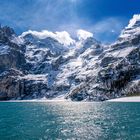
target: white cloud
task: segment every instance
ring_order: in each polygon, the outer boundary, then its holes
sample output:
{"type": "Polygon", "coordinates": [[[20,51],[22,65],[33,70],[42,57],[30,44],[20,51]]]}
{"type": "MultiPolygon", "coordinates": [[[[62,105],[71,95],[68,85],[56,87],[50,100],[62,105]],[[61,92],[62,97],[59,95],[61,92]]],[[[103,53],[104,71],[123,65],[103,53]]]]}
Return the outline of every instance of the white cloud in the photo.
{"type": "Polygon", "coordinates": [[[93,34],[87,31],[81,29],[77,31],[77,36],[79,40],[84,40],[90,37],[93,37],[93,34]]]}
{"type": "Polygon", "coordinates": [[[66,46],[68,46],[75,43],[75,42],[76,41],[71,38],[69,33],[65,31],[59,32],[55,32],[55,33],[45,30],[44,30],[40,32],[29,30],[29,31],[22,33],[23,34],[19,37],[23,37],[29,34],[31,34],[36,37],[40,39],[44,39],[48,37],[54,38],[55,39],[60,43],[66,46]]]}
{"type": "Polygon", "coordinates": [[[102,40],[102,42],[111,42],[117,38],[121,32],[124,27],[125,27],[127,23],[126,22],[127,20],[122,18],[110,17],[112,18],[107,18],[100,21],[94,24],[88,23],[89,22],[84,23],[83,21],[77,21],[77,20],[73,23],[66,24],[62,24],[59,28],[58,26],[58,32],[51,32],[47,30],[44,30],[40,32],[35,31],[31,31],[25,32],[21,35],[24,35],[30,33],[40,38],[41,39],[43,39],[47,37],[51,37],[59,41],[60,43],[66,45],[64,46],[68,46],[71,44],[75,44],[75,38],[77,38],[80,40],[86,39],[89,37],[93,37],[93,33],[96,40],[102,40]],[[87,32],[90,31],[92,32],[87,32]],[[63,31],[64,30],[66,31],[63,31]]]}
{"type": "Polygon", "coordinates": [[[93,23],[89,22],[89,20],[87,19],[83,21],[84,20],[76,20],[75,19],[74,24],[69,23],[69,24],[62,25],[59,29],[60,30],[65,30],[69,32],[73,37],[74,35],[74,38],[77,38],[79,35],[78,35],[74,32],[80,29],[83,29],[81,30],[86,31],[82,36],[81,35],[84,32],[81,33],[80,34],[80,37],[84,37],[83,38],[87,35],[84,34],[88,33],[86,32],[89,31],[91,36],[92,33],[92,37],[94,34],[94,38],[98,40],[102,40],[100,41],[107,43],[105,42],[110,42],[114,41],[118,37],[122,30],[123,29],[124,29],[127,24],[128,19],[127,19],[120,17],[111,17],[103,19],[98,22],[93,23]]]}
{"type": "Polygon", "coordinates": [[[123,27],[123,19],[116,18],[114,17],[110,17],[112,18],[103,19],[102,21],[98,22],[94,25],[92,26],[94,27],[92,27],[95,32],[99,33],[108,32],[112,32],[113,31],[115,33],[120,31],[123,27]]]}
{"type": "MultiPolygon", "coordinates": [[[[56,39],[57,41],[65,46],[74,45],[76,42],[71,36],[68,32],[64,31],[59,32],[57,31],[58,32],[53,32],[46,30],[42,30],[41,32],[29,30],[29,31],[24,32],[18,37],[23,38],[27,35],[30,34],[40,39],[44,39],[48,37],[50,37],[56,39]]],[[[92,33],[85,30],[79,29],[76,33],[78,40],[85,40],[90,37],[93,37],[93,34],[92,33]]]]}

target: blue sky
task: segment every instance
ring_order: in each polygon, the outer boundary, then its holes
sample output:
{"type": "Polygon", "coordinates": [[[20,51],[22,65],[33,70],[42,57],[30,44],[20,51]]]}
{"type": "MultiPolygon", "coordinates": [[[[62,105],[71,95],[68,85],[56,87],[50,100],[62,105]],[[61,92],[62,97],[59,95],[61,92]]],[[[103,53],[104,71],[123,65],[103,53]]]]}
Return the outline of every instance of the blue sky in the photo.
{"type": "Polygon", "coordinates": [[[30,29],[39,31],[45,29],[52,31],[60,31],[65,30],[69,32],[74,35],[76,29],[84,29],[93,32],[95,38],[102,41],[107,42],[111,42],[115,40],[119,34],[122,29],[127,25],[130,18],[135,14],[140,14],[140,0],[0,0],[0,23],[3,25],[7,25],[14,28],[15,31],[19,34],[22,32],[30,29]]]}

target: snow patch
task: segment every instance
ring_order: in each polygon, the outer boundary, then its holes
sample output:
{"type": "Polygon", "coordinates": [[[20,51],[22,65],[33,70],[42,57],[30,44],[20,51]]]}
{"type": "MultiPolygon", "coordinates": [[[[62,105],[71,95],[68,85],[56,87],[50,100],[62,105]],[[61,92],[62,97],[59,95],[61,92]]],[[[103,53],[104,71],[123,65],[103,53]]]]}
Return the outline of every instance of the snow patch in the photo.
{"type": "Polygon", "coordinates": [[[24,43],[24,42],[23,38],[13,36],[12,40],[10,41],[14,43],[15,43],[19,45],[24,43]]]}
{"type": "Polygon", "coordinates": [[[0,48],[0,55],[7,54],[8,54],[9,48],[9,46],[7,45],[1,45],[0,48]]]}
{"type": "Polygon", "coordinates": [[[43,82],[47,81],[47,75],[39,74],[36,75],[32,74],[27,74],[29,75],[25,75],[25,76],[21,78],[26,79],[36,81],[45,81],[43,82]]]}
{"type": "Polygon", "coordinates": [[[132,38],[137,35],[140,34],[140,14],[138,15],[134,15],[132,19],[130,20],[129,24],[121,33],[119,37],[120,38],[124,40],[125,41],[130,40],[128,39],[132,38]]]}
{"type": "Polygon", "coordinates": [[[109,54],[112,55],[114,57],[119,57],[117,58],[121,57],[125,57],[131,53],[135,48],[133,47],[129,47],[119,50],[114,51],[109,54]]]}
{"type": "Polygon", "coordinates": [[[138,84],[140,81],[140,75],[138,76],[132,81],[134,84],[138,84]]]}
{"type": "Polygon", "coordinates": [[[77,67],[82,66],[83,62],[84,61],[80,58],[78,58],[74,60],[69,63],[69,66],[72,67],[77,67]]]}
{"type": "Polygon", "coordinates": [[[107,101],[110,102],[140,102],[140,96],[137,96],[133,97],[128,97],[120,98],[109,100],[107,101]]]}

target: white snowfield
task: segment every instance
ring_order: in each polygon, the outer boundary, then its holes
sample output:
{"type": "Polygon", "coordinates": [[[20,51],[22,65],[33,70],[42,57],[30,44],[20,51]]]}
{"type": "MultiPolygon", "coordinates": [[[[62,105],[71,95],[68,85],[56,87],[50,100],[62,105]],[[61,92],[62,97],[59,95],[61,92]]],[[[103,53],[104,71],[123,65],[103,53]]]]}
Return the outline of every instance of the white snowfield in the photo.
{"type": "Polygon", "coordinates": [[[106,102],[140,102],[140,96],[134,96],[132,97],[126,97],[114,99],[109,100],[106,102]]]}
{"type": "MultiPolygon", "coordinates": [[[[49,99],[44,98],[40,99],[25,100],[11,100],[7,102],[71,102],[71,100],[67,100],[63,98],[65,97],[61,96],[56,98],[55,98],[51,100],[49,99]]],[[[140,96],[135,96],[133,97],[126,97],[114,99],[108,100],[105,102],[123,102],[121,103],[126,102],[133,102],[131,103],[136,102],[140,102],[140,96]]],[[[84,99],[83,102],[85,102],[84,99]]]]}

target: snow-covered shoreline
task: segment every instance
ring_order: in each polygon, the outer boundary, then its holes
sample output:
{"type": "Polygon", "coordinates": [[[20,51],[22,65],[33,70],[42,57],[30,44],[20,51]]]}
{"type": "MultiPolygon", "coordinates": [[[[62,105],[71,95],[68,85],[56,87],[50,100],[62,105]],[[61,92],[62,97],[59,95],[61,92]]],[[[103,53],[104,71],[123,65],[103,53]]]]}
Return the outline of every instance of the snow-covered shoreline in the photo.
{"type": "Polygon", "coordinates": [[[140,96],[134,96],[132,97],[126,97],[114,99],[109,100],[106,102],[140,102],[140,96]]]}
{"type": "MultiPolygon", "coordinates": [[[[49,102],[72,102],[74,101],[63,99],[51,99],[53,100],[47,99],[34,99],[32,100],[15,100],[1,101],[2,102],[27,102],[31,103],[29,102],[33,103],[31,102],[37,103],[38,102],[42,103],[49,102]]],[[[107,102],[140,102],[140,96],[134,96],[132,97],[128,97],[118,98],[105,101],[107,102]]],[[[91,101],[87,102],[89,101],[81,101],[83,102],[92,103],[91,101]]],[[[100,102],[92,102],[94,103],[98,103],[100,102]]]]}
{"type": "MultiPolygon", "coordinates": [[[[67,101],[65,100],[46,100],[37,99],[33,100],[14,100],[0,101],[1,102],[26,102],[29,103],[27,102],[32,103],[35,102],[33,103],[41,102],[39,103],[52,102],[65,102],[67,101]]],[[[70,100],[69,100],[66,102],[70,102],[70,100]]]]}
{"type": "Polygon", "coordinates": [[[66,100],[63,96],[59,96],[59,97],[52,99],[43,98],[37,99],[31,99],[23,100],[19,100],[17,99],[18,100],[14,100],[2,101],[3,102],[67,102],[65,101],[69,102],[71,100],[66,100]]]}

